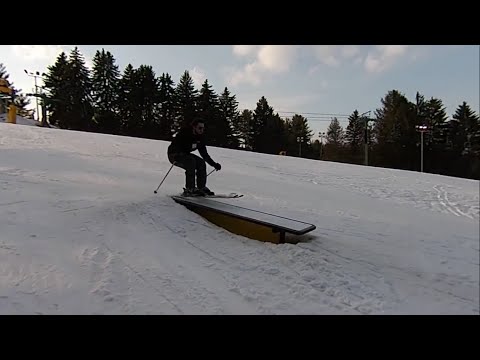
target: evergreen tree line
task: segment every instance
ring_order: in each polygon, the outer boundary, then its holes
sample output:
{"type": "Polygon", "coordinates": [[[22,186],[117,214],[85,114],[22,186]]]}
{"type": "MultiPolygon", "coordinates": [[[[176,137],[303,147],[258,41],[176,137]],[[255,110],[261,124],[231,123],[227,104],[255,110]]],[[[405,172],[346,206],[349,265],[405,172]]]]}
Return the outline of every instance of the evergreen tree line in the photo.
{"type": "Polygon", "coordinates": [[[255,112],[247,109],[240,112],[236,95],[232,94],[226,86],[219,95],[207,79],[203,83],[200,89],[196,89],[193,80],[188,71],[183,72],[177,84],[168,73],[156,74],[151,66],[141,65],[136,69],[130,64],[121,72],[112,53],[103,49],[95,52],[92,69],[87,68],[84,57],[76,46],[68,55],[64,51],[59,55],[54,64],[48,67],[44,79],[44,90],[49,97],[47,104],[50,124],[65,129],[106,133],[163,140],[171,140],[180,128],[187,125],[196,117],[202,117],[206,121],[208,145],[276,154],[283,150],[293,149],[298,135],[307,143],[314,134],[309,130],[307,119],[299,115],[284,120],[273,110],[264,96],[259,100],[255,112]]]}
{"type": "Polygon", "coordinates": [[[291,156],[359,164],[365,163],[365,144],[368,144],[368,165],[418,171],[420,167],[420,135],[417,125],[427,125],[427,130],[423,135],[424,171],[454,176],[480,179],[480,126],[479,117],[465,101],[459,105],[450,120],[441,100],[433,97],[427,100],[418,92],[413,103],[397,90],[390,90],[381,101],[381,106],[367,117],[355,110],[348,119],[348,124],[344,130],[337,118],[333,118],[326,132],[325,141],[313,140],[316,136],[310,128],[306,117],[296,113],[292,118],[281,118],[264,96],[259,99],[254,110],[249,109],[239,110],[236,96],[225,87],[219,96],[206,79],[200,89],[196,89],[188,71],[184,71],[177,84],[167,72],[157,76],[150,65],[142,65],[135,69],[130,63],[121,73],[113,54],[103,49],[95,54],[91,71],[86,67],[84,58],[78,48],[74,48],[69,55],[61,53],[46,72],[44,89],[51,99],[47,103],[50,124],[66,129],[106,133],[163,140],[170,140],[179,129],[197,116],[203,117],[206,122],[209,145],[272,154],[284,153],[291,156]]]}
{"type": "Polygon", "coordinates": [[[396,90],[390,90],[381,101],[382,106],[374,111],[373,116],[361,116],[356,109],[350,116],[346,129],[342,128],[337,119],[333,119],[326,132],[326,139],[322,159],[359,164],[365,163],[365,144],[368,144],[368,165],[417,171],[421,169],[421,158],[422,136],[420,126],[424,127],[423,131],[423,170],[427,172],[467,178],[480,179],[480,118],[465,101],[458,105],[450,120],[441,100],[433,97],[426,101],[424,94],[417,93],[414,101],[409,101],[405,95],[396,90]]]}
{"type": "Polygon", "coordinates": [[[156,74],[151,66],[141,65],[135,69],[130,63],[121,72],[114,57],[110,52],[103,49],[95,54],[91,71],[86,67],[84,58],[78,48],[74,48],[68,56],[64,52],[60,54],[53,65],[49,66],[44,79],[45,87],[50,99],[48,107],[50,124],[64,129],[108,133],[112,134],[163,140],[170,140],[181,127],[187,125],[198,115],[207,121],[209,145],[233,148],[239,148],[239,113],[236,98],[226,87],[219,96],[206,79],[199,90],[195,88],[193,80],[188,71],[184,72],[176,84],[169,73],[156,74]]]}

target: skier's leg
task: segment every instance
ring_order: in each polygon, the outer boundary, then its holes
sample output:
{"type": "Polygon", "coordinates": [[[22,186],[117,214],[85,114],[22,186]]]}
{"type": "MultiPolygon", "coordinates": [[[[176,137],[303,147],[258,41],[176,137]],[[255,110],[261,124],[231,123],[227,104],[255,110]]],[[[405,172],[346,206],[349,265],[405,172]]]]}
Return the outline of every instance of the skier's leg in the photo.
{"type": "Polygon", "coordinates": [[[193,190],[195,187],[195,170],[196,162],[193,154],[174,154],[168,158],[171,162],[175,162],[175,165],[185,170],[185,177],[186,175],[185,184],[185,188],[193,190]]]}
{"type": "Polygon", "coordinates": [[[197,186],[200,190],[201,189],[205,188],[206,184],[206,164],[204,160],[198,156],[193,154],[191,154],[192,158],[193,156],[195,160],[196,178],[197,182],[197,186]]]}
{"type": "Polygon", "coordinates": [[[206,185],[207,179],[206,166],[206,162],[201,158],[197,156],[192,154],[195,158],[196,162],[196,173],[197,185],[200,192],[201,193],[205,195],[215,195],[215,193],[210,190],[206,185]]]}

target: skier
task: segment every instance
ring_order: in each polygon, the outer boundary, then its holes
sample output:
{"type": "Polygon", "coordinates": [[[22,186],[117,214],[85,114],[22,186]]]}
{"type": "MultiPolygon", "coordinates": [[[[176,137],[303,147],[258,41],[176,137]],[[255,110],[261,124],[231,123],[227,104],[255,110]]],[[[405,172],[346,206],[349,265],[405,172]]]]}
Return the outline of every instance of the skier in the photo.
{"type": "Polygon", "coordinates": [[[214,195],[214,192],[210,191],[206,185],[207,180],[206,169],[206,162],[218,171],[221,169],[221,165],[212,160],[206,149],[204,132],[205,128],[205,123],[202,119],[197,118],[188,126],[181,129],[176,135],[169,146],[167,152],[168,158],[171,163],[185,170],[186,181],[185,182],[184,195],[189,196],[199,196],[214,195]],[[201,157],[191,153],[197,149],[201,157]],[[195,185],[195,178],[197,187],[195,185]]]}

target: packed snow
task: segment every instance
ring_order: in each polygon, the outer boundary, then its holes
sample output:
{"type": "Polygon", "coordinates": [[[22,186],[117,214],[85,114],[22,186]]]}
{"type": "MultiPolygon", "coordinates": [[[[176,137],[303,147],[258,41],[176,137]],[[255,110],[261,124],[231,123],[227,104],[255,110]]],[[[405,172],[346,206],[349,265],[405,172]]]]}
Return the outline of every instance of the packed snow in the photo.
{"type": "Polygon", "coordinates": [[[178,194],[184,185],[184,171],[174,167],[157,193],[153,194],[170,167],[166,155],[167,142],[127,137],[0,123],[0,314],[275,314],[479,314],[479,181],[423,173],[328,162],[210,147],[209,151],[214,160],[222,164],[222,170],[208,176],[208,187],[217,192],[241,192],[244,198],[218,200],[315,224],[317,229],[301,237],[287,237],[287,244],[265,243],[230,233],[173,201],[170,196],[178,194]]]}
{"type": "MultiPolygon", "coordinates": [[[[40,122],[33,119],[25,118],[19,115],[16,115],[16,124],[20,125],[39,126],[40,126],[40,122]]],[[[6,113],[2,113],[1,115],[0,113],[0,123],[7,123],[7,115],[6,113]]]]}

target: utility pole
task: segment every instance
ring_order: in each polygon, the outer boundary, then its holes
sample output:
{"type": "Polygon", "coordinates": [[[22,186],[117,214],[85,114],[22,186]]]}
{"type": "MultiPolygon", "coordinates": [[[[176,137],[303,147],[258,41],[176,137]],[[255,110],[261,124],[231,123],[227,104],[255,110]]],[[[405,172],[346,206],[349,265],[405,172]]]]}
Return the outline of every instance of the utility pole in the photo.
{"type": "Polygon", "coordinates": [[[39,95],[38,91],[37,78],[41,78],[44,74],[40,75],[40,74],[37,70],[35,73],[27,71],[25,68],[24,71],[28,76],[34,77],[35,88],[36,102],[36,107],[37,121],[41,122],[40,121],[40,115],[39,108],[38,95],[39,95]]]}
{"type": "Polygon", "coordinates": [[[364,148],[365,154],[364,156],[365,166],[368,166],[368,123],[371,112],[372,111],[368,111],[363,113],[358,117],[362,118],[363,117],[365,122],[364,127],[364,148]],[[364,116],[368,113],[369,117],[364,116]]]}
{"type": "Polygon", "coordinates": [[[421,168],[420,170],[423,174],[424,162],[424,133],[428,131],[429,131],[429,127],[426,125],[416,125],[416,129],[421,135],[421,168]]]}

